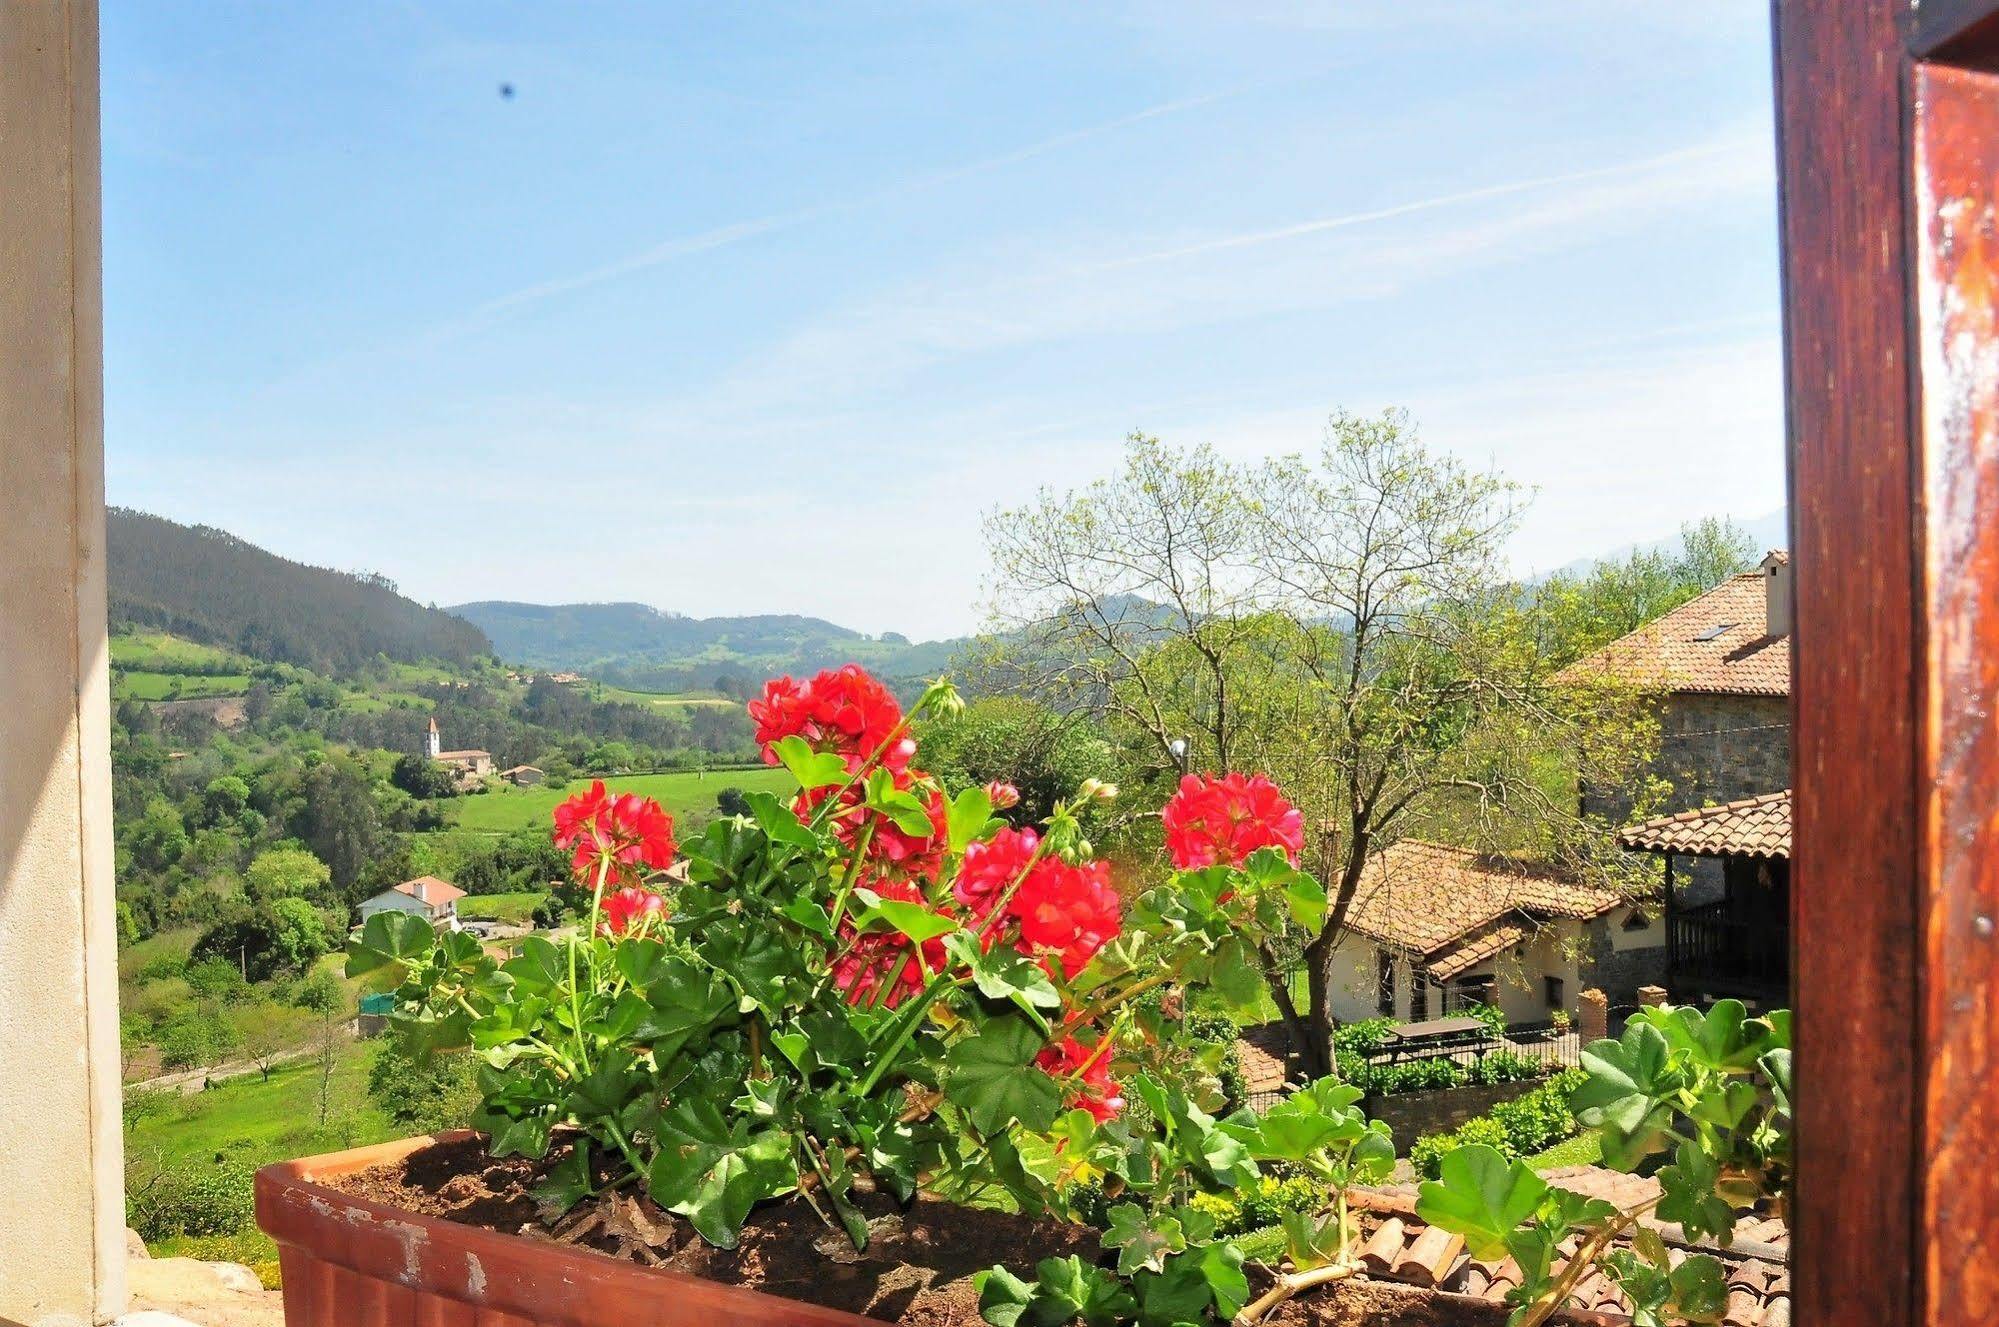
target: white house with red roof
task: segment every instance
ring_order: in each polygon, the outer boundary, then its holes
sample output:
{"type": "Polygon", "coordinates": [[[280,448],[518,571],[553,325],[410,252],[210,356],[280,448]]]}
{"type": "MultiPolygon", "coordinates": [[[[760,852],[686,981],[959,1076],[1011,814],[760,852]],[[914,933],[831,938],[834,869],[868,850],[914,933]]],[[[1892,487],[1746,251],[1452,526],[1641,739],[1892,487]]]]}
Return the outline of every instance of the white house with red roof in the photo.
{"type": "Polygon", "coordinates": [[[362,902],[358,909],[362,925],[377,912],[398,911],[421,916],[435,924],[445,924],[456,930],[459,925],[456,909],[457,900],[465,896],[464,891],[438,878],[426,875],[396,885],[362,902]]]}

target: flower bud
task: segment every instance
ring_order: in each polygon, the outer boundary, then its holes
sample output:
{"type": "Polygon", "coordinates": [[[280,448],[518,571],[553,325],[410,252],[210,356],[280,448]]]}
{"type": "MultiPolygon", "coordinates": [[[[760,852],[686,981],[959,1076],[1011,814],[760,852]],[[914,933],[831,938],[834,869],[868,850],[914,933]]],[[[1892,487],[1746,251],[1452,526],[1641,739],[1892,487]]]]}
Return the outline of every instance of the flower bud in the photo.
{"type": "Polygon", "coordinates": [[[1119,790],[1116,784],[1102,781],[1093,777],[1085,780],[1078,790],[1078,795],[1081,800],[1094,800],[1109,803],[1117,798],[1119,790]]]}
{"type": "Polygon", "coordinates": [[[1020,794],[1018,789],[1013,783],[1002,780],[994,780],[986,785],[985,791],[994,810],[1006,810],[1017,806],[1020,801],[1020,794]]]}

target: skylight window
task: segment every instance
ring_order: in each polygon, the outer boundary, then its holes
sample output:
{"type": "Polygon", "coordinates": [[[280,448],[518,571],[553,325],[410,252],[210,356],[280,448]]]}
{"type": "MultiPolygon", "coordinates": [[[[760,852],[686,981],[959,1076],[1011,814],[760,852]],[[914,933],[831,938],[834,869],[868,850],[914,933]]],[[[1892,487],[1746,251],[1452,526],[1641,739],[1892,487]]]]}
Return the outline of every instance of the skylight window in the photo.
{"type": "Polygon", "coordinates": [[[1715,640],[1733,628],[1736,624],[1732,622],[1715,623],[1698,634],[1695,640],[1703,642],[1715,640]]]}

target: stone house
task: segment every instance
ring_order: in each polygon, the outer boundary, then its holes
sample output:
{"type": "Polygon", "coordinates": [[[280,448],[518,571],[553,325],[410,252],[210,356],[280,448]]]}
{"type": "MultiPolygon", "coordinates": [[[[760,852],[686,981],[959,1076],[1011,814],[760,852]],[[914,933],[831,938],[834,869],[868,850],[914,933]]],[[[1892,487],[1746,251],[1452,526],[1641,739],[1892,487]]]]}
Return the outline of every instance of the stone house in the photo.
{"type": "Polygon", "coordinates": [[[1579,992],[1597,986],[1621,1000],[1654,978],[1664,943],[1660,920],[1613,891],[1574,882],[1532,863],[1421,840],[1404,840],[1376,854],[1369,860],[1332,958],[1329,999],[1333,1016],[1342,1022],[1384,1016],[1410,1022],[1452,1013],[1474,1001],[1502,1008],[1511,1023],[1542,1022],[1560,1012],[1574,1015],[1579,992]]]}
{"type": "MultiPolygon", "coordinates": [[[[1673,787],[1663,812],[1675,813],[1773,792],[1790,786],[1790,650],[1793,575],[1786,551],[1769,552],[1756,569],[1738,575],[1575,663],[1556,677],[1557,683],[1609,680],[1658,694],[1661,744],[1654,767],[1673,787]]],[[[1627,818],[1631,800],[1625,790],[1586,790],[1583,809],[1620,822],[1627,818]]]]}
{"type": "Polygon", "coordinates": [[[424,753],[426,757],[454,770],[457,785],[462,789],[473,787],[494,773],[495,765],[491,753],[483,749],[441,750],[441,734],[435,719],[431,718],[424,735],[424,753]]]}

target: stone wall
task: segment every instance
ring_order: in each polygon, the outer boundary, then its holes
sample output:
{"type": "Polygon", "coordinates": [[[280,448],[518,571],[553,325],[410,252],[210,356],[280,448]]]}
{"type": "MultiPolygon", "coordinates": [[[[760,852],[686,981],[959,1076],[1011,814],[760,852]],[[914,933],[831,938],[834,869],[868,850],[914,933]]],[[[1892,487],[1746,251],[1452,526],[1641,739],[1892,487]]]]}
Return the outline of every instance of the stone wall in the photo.
{"type": "Polygon", "coordinates": [[[1471,1119],[1489,1112],[1494,1106],[1527,1094],[1542,1085],[1545,1080],[1533,1079],[1516,1082],[1366,1096],[1358,1105],[1367,1118],[1385,1123],[1393,1133],[1398,1155],[1406,1155],[1411,1145],[1421,1136],[1453,1130],[1471,1119]]]}
{"type": "Polygon", "coordinates": [[[1660,751],[1656,766],[1674,787],[1664,811],[1680,811],[1786,789],[1791,785],[1789,703],[1786,697],[1722,695],[1672,695],[1661,713],[1660,751]]]}

